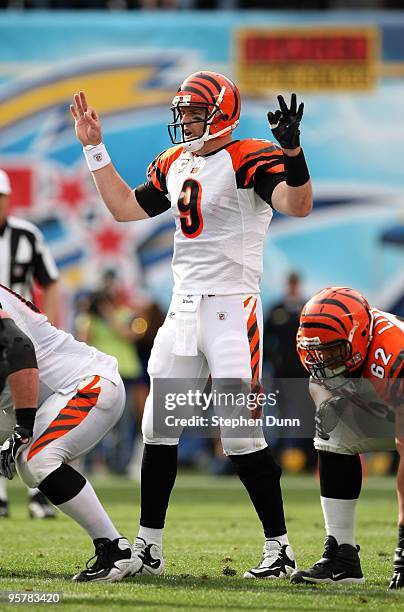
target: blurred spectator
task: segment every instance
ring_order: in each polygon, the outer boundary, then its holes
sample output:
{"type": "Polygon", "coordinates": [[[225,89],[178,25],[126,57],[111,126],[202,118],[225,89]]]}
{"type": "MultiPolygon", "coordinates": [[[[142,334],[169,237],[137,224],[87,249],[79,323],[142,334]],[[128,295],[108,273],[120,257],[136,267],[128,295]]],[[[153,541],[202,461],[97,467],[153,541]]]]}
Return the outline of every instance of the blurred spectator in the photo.
{"type": "MultiPolygon", "coordinates": [[[[42,290],[42,299],[41,308],[51,323],[56,323],[59,309],[58,271],[52,255],[45,243],[42,235],[38,228],[31,223],[8,214],[9,205],[12,188],[8,175],[0,169],[0,283],[18,293],[27,300],[33,300],[33,286],[34,280],[42,290]]],[[[29,512],[32,518],[46,518],[55,516],[54,510],[45,497],[38,489],[28,489],[29,499],[29,512]]],[[[8,516],[8,508],[7,493],[4,478],[0,477],[0,516],[8,516]]]]}
{"type": "MultiPolygon", "coordinates": [[[[301,364],[296,349],[296,335],[299,324],[299,318],[301,310],[306,300],[302,295],[301,280],[297,273],[291,272],[287,278],[285,295],[281,302],[275,304],[267,314],[264,324],[264,364],[270,367],[271,373],[276,382],[276,388],[280,390],[278,403],[282,411],[282,406],[288,406],[288,411],[293,410],[294,417],[305,411],[313,411],[314,407],[308,392],[308,384],[300,382],[302,378],[306,381],[308,374],[301,364]],[[289,380],[294,378],[296,382],[289,380]]],[[[315,455],[312,440],[303,438],[292,440],[279,438],[276,451],[280,454],[280,462],[290,469],[298,471],[306,466],[314,467],[315,461],[315,455]]]]}
{"type": "Polygon", "coordinates": [[[267,314],[264,325],[264,356],[271,365],[276,378],[300,378],[306,376],[306,372],[302,366],[296,350],[296,335],[299,324],[300,313],[305,301],[301,291],[301,280],[297,273],[291,272],[287,278],[285,296],[279,303],[275,304],[267,314]]]}
{"type": "MultiPolygon", "coordinates": [[[[125,302],[125,294],[114,271],[109,271],[104,274],[101,288],[86,299],[81,297],[79,304],[80,310],[75,320],[76,336],[78,340],[84,341],[100,350],[116,357],[120,374],[124,383],[126,394],[126,405],[121,419],[101,444],[105,452],[105,459],[110,469],[117,473],[126,473],[133,450],[137,422],[136,407],[134,400],[134,388],[138,383],[138,379],[141,373],[141,365],[134,342],[137,336],[132,326],[136,314],[125,302]]],[[[93,450],[92,458],[96,458],[99,448],[93,450]]]]}

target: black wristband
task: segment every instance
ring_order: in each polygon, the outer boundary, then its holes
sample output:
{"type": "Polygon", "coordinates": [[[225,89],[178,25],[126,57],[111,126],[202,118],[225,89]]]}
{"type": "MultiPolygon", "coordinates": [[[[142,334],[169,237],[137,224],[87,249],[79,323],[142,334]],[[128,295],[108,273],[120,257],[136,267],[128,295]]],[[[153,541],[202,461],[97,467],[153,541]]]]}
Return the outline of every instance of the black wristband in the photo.
{"type": "Polygon", "coordinates": [[[17,426],[29,432],[31,437],[33,432],[34,424],[36,413],[36,408],[16,408],[15,411],[16,422],[17,426]]]}
{"type": "Polygon", "coordinates": [[[404,549],[404,525],[399,525],[398,532],[398,547],[404,549]]]}
{"type": "Polygon", "coordinates": [[[285,169],[286,181],[287,185],[292,187],[296,187],[304,185],[310,178],[309,171],[306,162],[303,150],[302,148],[298,155],[292,157],[284,154],[283,160],[285,169]]]}

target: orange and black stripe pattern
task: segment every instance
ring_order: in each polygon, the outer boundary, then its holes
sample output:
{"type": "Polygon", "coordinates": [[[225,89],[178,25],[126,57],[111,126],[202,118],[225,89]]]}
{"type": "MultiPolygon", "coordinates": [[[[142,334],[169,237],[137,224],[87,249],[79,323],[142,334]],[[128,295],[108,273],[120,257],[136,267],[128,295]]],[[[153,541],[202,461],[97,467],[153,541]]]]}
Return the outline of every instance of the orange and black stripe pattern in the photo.
{"type": "Polygon", "coordinates": [[[198,100],[202,103],[214,106],[223,86],[232,92],[232,99],[229,108],[222,108],[226,115],[226,121],[231,123],[239,117],[241,104],[240,95],[237,88],[231,80],[222,75],[213,72],[203,71],[191,75],[183,82],[178,90],[178,93],[189,93],[193,94],[192,101],[198,100]]]}
{"type": "Polygon", "coordinates": [[[331,332],[331,337],[326,340],[331,341],[333,332],[338,337],[348,337],[354,321],[353,315],[357,312],[366,317],[368,325],[370,328],[371,317],[367,302],[358,292],[348,288],[339,288],[334,290],[330,289],[320,292],[319,297],[311,300],[309,302],[303,310],[301,317],[300,329],[311,330],[310,335],[314,335],[317,330],[319,336],[324,340],[327,336],[327,332],[331,332]],[[362,307],[358,311],[358,304],[362,307]]]}
{"type": "Polygon", "coordinates": [[[95,375],[90,383],[78,391],[75,395],[59,413],[55,419],[51,422],[47,428],[35,441],[30,448],[27,459],[28,461],[38,453],[50,443],[68,433],[83,422],[97,402],[101,389],[99,385],[100,377],[95,375]]]}
{"type": "Polygon", "coordinates": [[[273,142],[250,139],[249,140],[239,141],[238,146],[231,146],[228,150],[232,158],[233,166],[235,173],[237,187],[242,189],[253,188],[256,173],[257,173],[284,174],[283,154],[281,148],[273,142]]]}
{"type": "Polygon", "coordinates": [[[259,330],[256,312],[257,303],[257,299],[252,296],[248,296],[243,302],[247,317],[247,332],[250,350],[251,362],[252,384],[252,389],[254,389],[259,382],[260,368],[260,341],[259,330]]]}
{"type": "Polygon", "coordinates": [[[181,146],[174,146],[160,153],[149,165],[147,171],[147,178],[157,189],[165,194],[168,194],[166,179],[170,166],[179,156],[183,150],[181,146]]]}

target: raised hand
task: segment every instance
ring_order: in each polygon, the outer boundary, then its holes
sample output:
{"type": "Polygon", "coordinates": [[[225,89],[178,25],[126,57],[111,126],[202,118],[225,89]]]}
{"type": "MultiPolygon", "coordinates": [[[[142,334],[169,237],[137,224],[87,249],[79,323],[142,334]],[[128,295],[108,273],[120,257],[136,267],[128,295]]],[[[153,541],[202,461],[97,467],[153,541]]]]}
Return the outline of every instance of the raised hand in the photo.
{"type": "Polygon", "coordinates": [[[297,106],[296,94],[294,92],[291,96],[290,108],[289,109],[282,95],[277,96],[280,108],[274,112],[269,111],[267,116],[273,134],[283,149],[297,149],[300,145],[299,137],[300,133],[299,126],[303,115],[304,103],[302,102],[297,106]]]}
{"type": "Polygon", "coordinates": [[[102,134],[100,121],[97,113],[95,109],[88,105],[85,94],[82,90],[78,94],[74,94],[74,104],[70,105],[70,109],[75,121],[75,128],[76,136],[83,146],[90,145],[97,145],[102,142],[102,134]]]}

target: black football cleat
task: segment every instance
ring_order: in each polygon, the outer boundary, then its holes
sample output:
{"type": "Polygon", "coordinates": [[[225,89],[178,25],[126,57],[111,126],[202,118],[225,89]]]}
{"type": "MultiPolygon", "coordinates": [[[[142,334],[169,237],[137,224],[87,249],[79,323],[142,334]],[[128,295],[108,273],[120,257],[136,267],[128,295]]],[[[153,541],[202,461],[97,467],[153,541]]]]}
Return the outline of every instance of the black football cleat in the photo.
{"type": "Polygon", "coordinates": [[[122,580],[124,577],[136,574],[142,567],[142,562],[134,552],[133,548],[126,538],[122,537],[112,541],[107,538],[99,538],[94,540],[95,554],[87,563],[87,568],[73,577],[73,581],[80,582],[116,582],[122,580]],[[89,563],[95,558],[95,563],[89,568],[89,563]]]}
{"type": "Polygon", "coordinates": [[[358,556],[359,547],[346,544],[339,545],[333,536],[327,536],[324,545],[324,552],[322,558],[312,566],[306,570],[296,571],[291,575],[291,582],[295,584],[300,583],[327,584],[363,584],[365,580],[362,573],[359,555],[358,556]]]}

